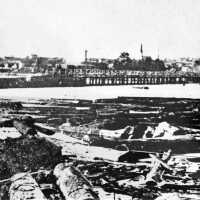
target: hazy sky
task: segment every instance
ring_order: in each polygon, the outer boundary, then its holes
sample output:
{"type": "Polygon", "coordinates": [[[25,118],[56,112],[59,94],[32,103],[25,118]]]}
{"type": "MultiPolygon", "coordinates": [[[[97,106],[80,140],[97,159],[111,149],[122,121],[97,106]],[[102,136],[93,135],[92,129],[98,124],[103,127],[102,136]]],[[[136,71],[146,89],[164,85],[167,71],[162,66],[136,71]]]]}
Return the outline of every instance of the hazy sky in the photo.
{"type": "Polygon", "coordinates": [[[66,58],[67,61],[78,61],[83,60],[84,53],[84,49],[88,49],[89,57],[105,57],[116,58],[123,51],[128,51],[132,57],[138,57],[140,53],[140,44],[143,43],[144,54],[156,57],[159,51],[160,57],[179,57],[183,56],[200,57],[200,0],[0,0],[1,5],[0,16],[0,56],[10,55],[21,56],[29,55],[35,53],[44,56],[60,56],[66,58]]]}

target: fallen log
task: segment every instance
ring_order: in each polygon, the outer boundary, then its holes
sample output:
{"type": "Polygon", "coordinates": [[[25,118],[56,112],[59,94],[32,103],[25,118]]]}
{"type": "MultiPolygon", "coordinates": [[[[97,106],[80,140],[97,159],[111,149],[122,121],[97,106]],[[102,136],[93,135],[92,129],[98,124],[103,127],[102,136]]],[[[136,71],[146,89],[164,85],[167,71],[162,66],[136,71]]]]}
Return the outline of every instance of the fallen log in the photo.
{"type": "MultiPolygon", "coordinates": [[[[50,173],[50,169],[49,171],[47,170],[37,170],[39,171],[29,173],[29,175],[33,175],[43,172],[50,173]]],[[[0,180],[0,184],[8,182],[13,181],[13,180],[12,176],[11,178],[0,180]]]]}
{"type": "Polygon", "coordinates": [[[92,186],[88,180],[86,179],[84,175],[82,175],[80,171],[74,167],[72,166],[67,166],[63,163],[61,163],[57,165],[54,170],[54,174],[57,178],[57,183],[65,199],[76,200],[99,200],[99,198],[97,194],[93,191],[92,186]]]}
{"type": "Polygon", "coordinates": [[[99,159],[100,160],[96,159],[97,160],[93,159],[83,158],[82,159],[74,157],[75,158],[71,157],[73,158],[69,158],[71,159],[78,162],[96,163],[97,165],[98,163],[109,164],[115,166],[120,166],[135,167],[141,167],[143,166],[150,167],[152,166],[151,163],[147,162],[129,163],[125,162],[121,162],[109,160],[99,159]]]}
{"type": "Polygon", "coordinates": [[[22,109],[23,107],[21,103],[22,102],[16,102],[5,100],[0,102],[0,107],[3,108],[7,108],[11,109],[16,110],[22,109]]]}
{"type": "Polygon", "coordinates": [[[52,136],[46,136],[48,135],[38,133],[39,136],[44,137],[48,140],[53,143],[57,146],[59,146],[63,147],[62,150],[62,155],[66,156],[70,155],[74,155],[79,159],[94,160],[113,161],[118,161],[118,159],[121,155],[125,153],[124,151],[120,151],[112,149],[107,149],[109,148],[90,146],[86,145],[83,141],[73,138],[67,135],[61,133],[57,133],[52,136]]]}
{"type": "Polygon", "coordinates": [[[1,118],[0,121],[0,127],[12,127],[13,126],[13,122],[12,119],[6,118],[1,118]]]}
{"type": "Polygon", "coordinates": [[[165,200],[170,199],[177,200],[181,200],[181,199],[177,193],[164,193],[162,194],[157,198],[154,200],[165,200]]]}
{"type": "Polygon", "coordinates": [[[38,131],[44,133],[42,134],[51,135],[55,134],[55,128],[47,126],[43,124],[39,123],[34,123],[33,127],[38,131]]]}
{"type": "Polygon", "coordinates": [[[9,192],[10,198],[10,200],[26,200],[30,199],[35,200],[47,200],[46,198],[40,189],[39,185],[37,183],[33,177],[29,174],[25,173],[21,173],[14,175],[11,179],[11,184],[9,192]]]}
{"type": "Polygon", "coordinates": [[[115,149],[121,145],[126,145],[127,149],[135,151],[141,151],[156,152],[161,153],[170,149],[172,150],[173,154],[182,154],[190,152],[193,153],[199,153],[200,147],[200,140],[197,138],[185,138],[187,137],[179,138],[177,136],[175,140],[162,139],[160,138],[140,139],[129,139],[131,140],[126,139],[124,140],[112,139],[96,138],[96,139],[92,141],[91,145],[96,146],[98,146],[115,149]]]}
{"type": "Polygon", "coordinates": [[[167,183],[167,182],[162,184],[161,186],[160,184],[160,189],[163,191],[169,190],[180,191],[180,190],[185,191],[192,191],[192,190],[200,192],[198,191],[200,191],[200,187],[199,184],[195,183],[182,183],[180,180],[179,182],[173,183],[167,183]]]}
{"type": "Polygon", "coordinates": [[[23,135],[36,135],[37,133],[35,129],[24,121],[18,120],[13,120],[13,126],[23,135]]]}

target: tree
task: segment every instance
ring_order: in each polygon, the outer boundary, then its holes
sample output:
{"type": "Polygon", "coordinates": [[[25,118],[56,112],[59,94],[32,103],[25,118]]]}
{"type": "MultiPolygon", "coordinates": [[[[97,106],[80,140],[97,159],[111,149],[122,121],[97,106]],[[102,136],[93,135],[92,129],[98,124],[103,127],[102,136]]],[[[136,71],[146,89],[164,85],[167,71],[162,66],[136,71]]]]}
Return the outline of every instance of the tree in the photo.
{"type": "Polygon", "coordinates": [[[122,52],[118,58],[114,61],[114,68],[117,69],[124,69],[126,70],[131,68],[131,65],[132,61],[130,57],[129,58],[129,53],[127,52],[122,52]]]}

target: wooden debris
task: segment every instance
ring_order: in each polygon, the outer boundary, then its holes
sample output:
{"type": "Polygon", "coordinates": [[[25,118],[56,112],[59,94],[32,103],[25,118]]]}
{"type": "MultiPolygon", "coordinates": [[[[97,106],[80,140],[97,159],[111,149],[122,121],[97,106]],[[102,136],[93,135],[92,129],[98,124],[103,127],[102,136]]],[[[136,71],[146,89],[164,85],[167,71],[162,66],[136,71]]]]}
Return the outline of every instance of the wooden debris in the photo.
{"type": "Polygon", "coordinates": [[[13,121],[11,119],[7,118],[1,118],[0,121],[0,127],[12,127],[13,125],[13,121]]]}
{"type": "Polygon", "coordinates": [[[65,166],[65,164],[61,163],[56,166],[54,170],[54,175],[58,178],[57,183],[59,186],[59,187],[65,198],[65,199],[78,200],[97,200],[99,199],[96,193],[92,190],[92,186],[87,179],[83,176],[79,170],[74,167],[65,166]]]}
{"type": "Polygon", "coordinates": [[[100,146],[116,149],[116,147],[120,146],[121,145],[126,145],[127,149],[131,150],[140,151],[146,151],[161,152],[166,151],[171,148],[174,154],[178,154],[189,153],[187,148],[189,145],[190,149],[190,153],[199,153],[200,149],[200,141],[197,137],[197,139],[193,138],[189,137],[191,138],[187,138],[181,139],[179,138],[175,140],[171,140],[158,138],[142,139],[132,139],[128,140],[128,139],[123,140],[115,139],[111,139],[97,138],[95,141],[94,139],[91,145],[100,146]],[[179,148],[176,147],[178,146],[179,148]]]}
{"type": "Polygon", "coordinates": [[[156,159],[156,163],[157,162],[167,169],[173,171],[175,174],[176,170],[175,170],[160,159],[154,155],[152,154],[149,155],[152,157],[155,161],[156,159]]]}
{"type": "MultiPolygon", "coordinates": [[[[24,136],[38,132],[37,137],[21,137],[17,139],[4,139],[1,143],[2,152],[0,166],[1,179],[0,188],[1,193],[8,190],[3,190],[3,186],[10,184],[10,177],[14,174],[30,170],[35,171],[41,168],[52,170],[56,165],[64,160],[72,163],[74,166],[61,164],[61,167],[56,167],[54,173],[57,178],[53,175],[36,177],[40,187],[48,199],[63,199],[58,197],[57,194],[71,200],[99,199],[92,189],[92,187],[99,187],[110,193],[117,193],[129,195],[134,199],[175,199],[178,195],[163,195],[167,192],[187,193],[200,191],[199,176],[199,171],[194,175],[194,171],[189,170],[191,163],[178,162],[171,159],[169,163],[161,157],[166,150],[172,149],[173,154],[190,153],[199,152],[199,100],[183,100],[167,99],[167,101],[163,99],[141,98],[119,98],[117,99],[109,99],[98,103],[74,101],[60,100],[43,100],[29,104],[24,104],[27,110],[20,108],[20,105],[9,104],[3,105],[1,110],[2,116],[0,120],[0,127],[14,127],[24,136]],[[144,132],[148,126],[156,127],[161,121],[166,121],[173,125],[180,128],[182,132],[178,132],[173,137],[167,138],[158,137],[142,139],[144,132]],[[66,117],[70,119],[71,126],[63,130],[64,134],[57,132],[54,135],[54,130],[43,124],[34,123],[37,122],[49,123],[56,128],[66,121],[66,117]],[[134,131],[128,131],[127,137],[120,137],[119,130],[125,130],[126,126],[134,127],[134,131]],[[38,136],[48,138],[48,142],[56,144],[55,148],[42,139],[38,136]],[[85,134],[89,135],[90,141],[82,141],[85,134]],[[57,146],[62,146],[62,156],[58,150],[57,146]],[[22,117],[27,114],[32,117],[22,117]],[[104,129],[99,135],[99,129],[104,129]],[[52,193],[48,196],[47,193],[51,190],[52,193]],[[145,154],[150,155],[147,159],[145,154]],[[50,196],[53,192],[55,197],[50,196]],[[180,127],[183,123],[185,127],[180,127]],[[56,181],[60,189],[56,185],[56,181]],[[191,128],[197,128],[197,130],[191,128]]],[[[2,197],[0,193],[0,199],[8,200],[8,198],[2,197]]],[[[199,165],[194,169],[199,170],[199,165]]],[[[2,134],[6,129],[2,128],[2,134]]]]}
{"type": "Polygon", "coordinates": [[[12,184],[11,184],[9,192],[10,196],[10,200],[30,200],[28,199],[37,200],[47,200],[46,198],[40,189],[39,185],[37,183],[33,177],[29,174],[25,173],[21,173],[13,176],[11,179],[12,184]]]}
{"type": "Polygon", "coordinates": [[[90,160],[97,160],[112,161],[116,162],[120,156],[124,154],[124,151],[117,151],[117,150],[100,147],[91,146],[75,143],[77,144],[67,143],[69,144],[65,144],[62,151],[63,155],[70,155],[68,154],[76,155],[78,159],[79,158],[85,158],[85,160],[89,159],[90,160]]]}
{"type": "Polygon", "coordinates": [[[38,131],[43,133],[47,135],[53,135],[55,133],[55,129],[52,128],[44,125],[40,123],[34,123],[34,128],[38,131]]]}
{"type": "Polygon", "coordinates": [[[22,102],[17,102],[16,100],[16,102],[8,100],[4,100],[2,101],[1,99],[0,104],[1,109],[2,107],[5,108],[16,110],[24,108],[23,107],[21,103],[22,102]]]}
{"type": "Polygon", "coordinates": [[[171,200],[169,199],[176,200],[181,200],[181,199],[177,193],[163,193],[165,194],[161,194],[158,198],[155,199],[158,200],[169,200],[167,199],[171,200]]]}

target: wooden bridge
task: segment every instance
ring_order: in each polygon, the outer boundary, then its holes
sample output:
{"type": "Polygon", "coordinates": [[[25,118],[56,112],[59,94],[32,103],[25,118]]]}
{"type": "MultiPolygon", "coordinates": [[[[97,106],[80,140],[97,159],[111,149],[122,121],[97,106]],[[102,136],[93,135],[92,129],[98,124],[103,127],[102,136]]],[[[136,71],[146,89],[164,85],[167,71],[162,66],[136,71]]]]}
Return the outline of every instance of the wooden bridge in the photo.
{"type": "Polygon", "coordinates": [[[174,76],[109,76],[111,77],[108,76],[104,77],[84,77],[85,79],[85,84],[89,86],[96,85],[141,85],[145,84],[149,85],[158,84],[177,84],[196,83],[200,83],[200,76],[193,77],[187,76],[178,76],[180,77],[174,76]]]}

